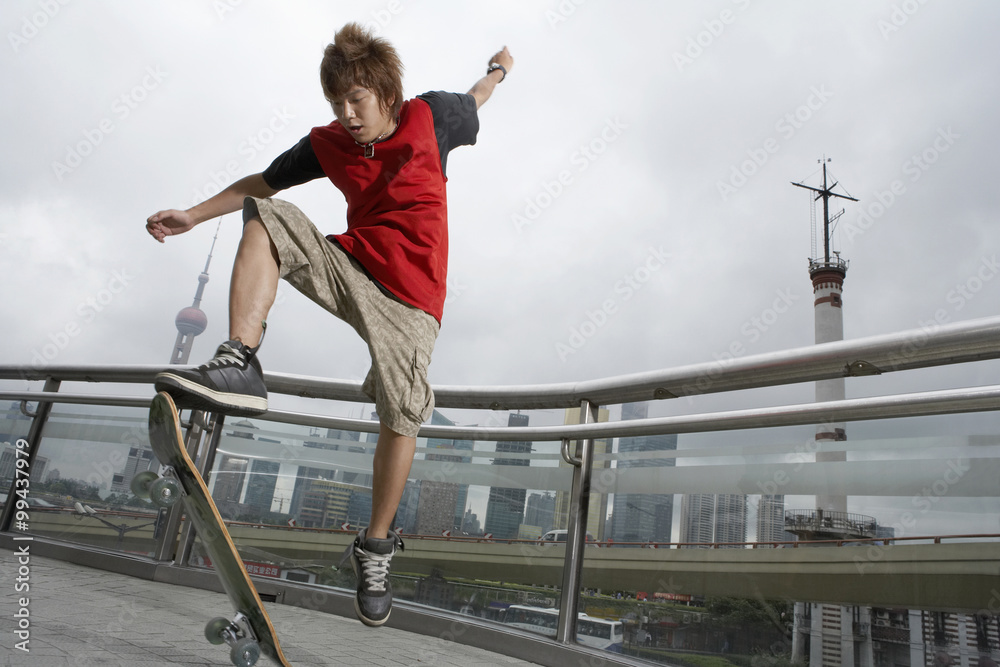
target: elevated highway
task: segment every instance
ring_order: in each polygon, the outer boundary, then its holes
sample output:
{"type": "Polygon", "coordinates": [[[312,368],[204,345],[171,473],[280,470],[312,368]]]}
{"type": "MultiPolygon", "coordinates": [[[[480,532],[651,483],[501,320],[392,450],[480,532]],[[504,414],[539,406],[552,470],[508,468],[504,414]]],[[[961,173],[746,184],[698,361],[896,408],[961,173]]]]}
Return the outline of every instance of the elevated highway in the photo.
{"type": "MultiPolygon", "coordinates": [[[[585,548],[582,585],[586,588],[691,594],[701,596],[727,596],[974,613],[979,610],[1000,611],[1000,534],[960,540],[956,537],[935,543],[916,543],[899,540],[892,544],[860,543],[849,546],[823,545],[774,548],[639,548],[596,546],[585,548]]],[[[394,560],[394,573],[428,576],[436,572],[445,578],[537,585],[560,586],[565,546],[530,542],[487,542],[470,539],[405,536],[406,548],[394,560]]],[[[316,570],[334,566],[354,535],[353,531],[308,530],[234,523],[229,528],[246,561],[272,562],[283,567],[316,570]]],[[[37,513],[33,516],[32,529],[53,538],[142,553],[151,550],[153,530],[148,517],[104,517],[112,523],[130,527],[121,534],[104,524],[66,512],[37,513]]]]}

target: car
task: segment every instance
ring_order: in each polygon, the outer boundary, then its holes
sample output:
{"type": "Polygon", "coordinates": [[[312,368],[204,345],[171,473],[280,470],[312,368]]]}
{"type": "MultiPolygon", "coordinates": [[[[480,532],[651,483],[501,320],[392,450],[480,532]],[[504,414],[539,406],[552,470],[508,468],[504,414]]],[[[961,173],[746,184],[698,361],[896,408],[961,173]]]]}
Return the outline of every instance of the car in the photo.
{"type": "MultiPolygon", "coordinates": [[[[550,530],[544,534],[538,539],[539,543],[550,543],[567,542],[567,530],[550,530]]],[[[589,543],[596,543],[596,541],[591,533],[588,531],[586,535],[586,541],[589,543]]]]}

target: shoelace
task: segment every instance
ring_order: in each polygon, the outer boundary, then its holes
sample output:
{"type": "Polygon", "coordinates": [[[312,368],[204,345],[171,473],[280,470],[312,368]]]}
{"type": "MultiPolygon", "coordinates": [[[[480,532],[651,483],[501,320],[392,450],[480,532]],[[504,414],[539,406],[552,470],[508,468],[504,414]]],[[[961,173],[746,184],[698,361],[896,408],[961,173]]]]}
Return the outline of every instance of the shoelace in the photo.
{"type": "Polygon", "coordinates": [[[243,365],[245,361],[242,354],[237,350],[225,344],[220,347],[215,356],[207,364],[208,367],[216,367],[228,365],[243,365]]]}
{"type": "Polygon", "coordinates": [[[262,333],[259,341],[257,347],[253,348],[246,347],[247,353],[245,357],[241,349],[233,347],[224,342],[218,349],[214,358],[207,362],[206,366],[210,367],[215,367],[227,365],[242,365],[248,363],[256,354],[261,345],[266,334],[267,321],[262,321],[262,333]]]}
{"type": "Polygon", "coordinates": [[[386,582],[389,572],[389,563],[393,554],[387,554],[383,555],[370,553],[358,547],[355,547],[355,554],[358,558],[360,562],[364,579],[365,588],[371,591],[384,592],[386,589],[386,582]]]}

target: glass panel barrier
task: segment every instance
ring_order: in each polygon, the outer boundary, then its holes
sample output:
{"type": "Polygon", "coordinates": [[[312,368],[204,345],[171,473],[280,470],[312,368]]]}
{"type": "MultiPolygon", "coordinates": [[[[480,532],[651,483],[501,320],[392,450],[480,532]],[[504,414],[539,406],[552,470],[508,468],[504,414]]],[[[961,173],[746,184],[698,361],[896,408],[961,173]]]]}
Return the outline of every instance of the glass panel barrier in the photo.
{"type": "MultiPolygon", "coordinates": [[[[814,426],[597,439],[590,493],[577,638],[579,643],[658,662],[693,665],[697,654],[711,654],[712,664],[787,664],[828,653],[855,664],[890,664],[916,658],[981,665],[1000,658],[1000,587],[996,583],[1000,552],[1000,414],[981,413],[848,423],[843,438],[816,441],[814,426]]],[[[553,637],[560,595],[573,468],[562,460],[559,442],[522,442],[513,436],[505,442],[422,437],[395,523],[407,546],[392,562],[396,598],[553,637]]],[[[355,587],[351,567],[337,569],[340,557],[370,515],[373,434],[233,417],[224,424],[208,483],[251,573],[350,591],[355,587]]],[[[31,471],[31,533],[123,552],[152,555],[162,516],[127,488],[134,473],[157,466],[148,451],[145,409],[56,404],[31,471]]],[[[0,419],[6,454],[0,470],[9,489],[16,446],[31,425],[14,402],[0,419]]],[[[490,414],[490,426],[527,426],[537,415],[550,426],[578,423],[579,409],[490,414]]],[[[597,421],[642,419],[655,407],[630,404],[600,409],[597,421]]],[[[435,412],[434,426],[475,421],[462,411],[435,412]]],[[[210,565],[196,542],[189,563],[210,565]]]]}
{"type": "MultiPolygon", "coordinates": [[[[618,438],[612,451],[596,454],[592,490],[609,496],[605,533],[594,548],[585,548],[580,610],[594,616],[623,622],[623,652],[656,662],[691,665],[701,653],[736,664],[814,664],[825,656],[834,664],[911,664],[911,654],[956,664],[987,664],[1000,659],[1000,587],[996,584],[1000,547],[1000,414],[984,413],[849,423],[845,439],[816,441],[816,427],[806,427],[618,438]],[[817,508],[817,495],[831,503],[817,508]]],[[[625,405],[623,418],[645,408],[625,405]]]]}
{"type": "MultiPolygon", "coordinates": [[[[0,508],[6,503],[8,492],[16,476],[19,442],[27,437],[32,421],[30,417],[22,413],[19,401],[9,403],[5,412],[0,413],[0,508]]],[[[27,445],[22,443],[21,449],[27,445]]]]}
{"type": "MultiPolygon", "coordinates": [[[[30,470],[29,519],[27,533],[117,551],[149,556],[153,554],[164,515],[148,502],[140,500],[131,493],[128,484],[135,472],[156,467],[156,461],[149,452],[146,410],[100,406],[81,406],[56,404],[45,426],[39,450],[30,470]]],[[[6,423],[21,431],[30,421],[14,417],[12,407],[6,423]]]]}
{"type": "MultiPolygon", "coordinates": [[[[529,605],[557,609],[564,551],[550,533],[556,526],[565,528],[572,469],[561,462],[559,442],[479,441],[421,437],[394,524],[406,547],[393,558],[391,574],[394,598],[503,623],[505,610],[512,605],[529,605]]],[[[371,509],[371,473],[376,434],[291,425],[255,418],[226,421],[208,480],[211,493],[250,572],[354,592],[354,574],[349,562],[338,569],[339,560],[360,529],[368,525],[371,509]]],[[[204,551],[196,541],[189,563],[200,567],[208,564],[204,551]]],[[[509,425],[528,425],[529,414],[500,414],[509,425]]],[[[449,418],[435,411],[435,425],[454,424],[449,418]]]]}

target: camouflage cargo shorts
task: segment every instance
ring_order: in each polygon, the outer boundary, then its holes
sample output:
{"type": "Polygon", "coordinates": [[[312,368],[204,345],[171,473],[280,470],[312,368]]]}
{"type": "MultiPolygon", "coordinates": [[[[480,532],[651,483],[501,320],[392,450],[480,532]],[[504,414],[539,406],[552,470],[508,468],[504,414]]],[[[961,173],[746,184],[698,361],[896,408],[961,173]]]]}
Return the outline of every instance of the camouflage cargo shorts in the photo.
{"type": "Polygon", "coordinates": [[[362,386],[362,391],[374,401],[381,424],[402,435],[416,436],[421,424],[429,418],[434,406],[433,392],[427,378],[427,371],[440,326],[433,316],[398,299],[373,280],[363,267],[339,245],[328,240],[297,207],[283,200],[246,197],[244,204],[244,222],[257,217],[262,221],[277,249],[280,262],[280,276],[310,299],[353,327],[367,344],[371,355],[372,365],[362,386]]]}

